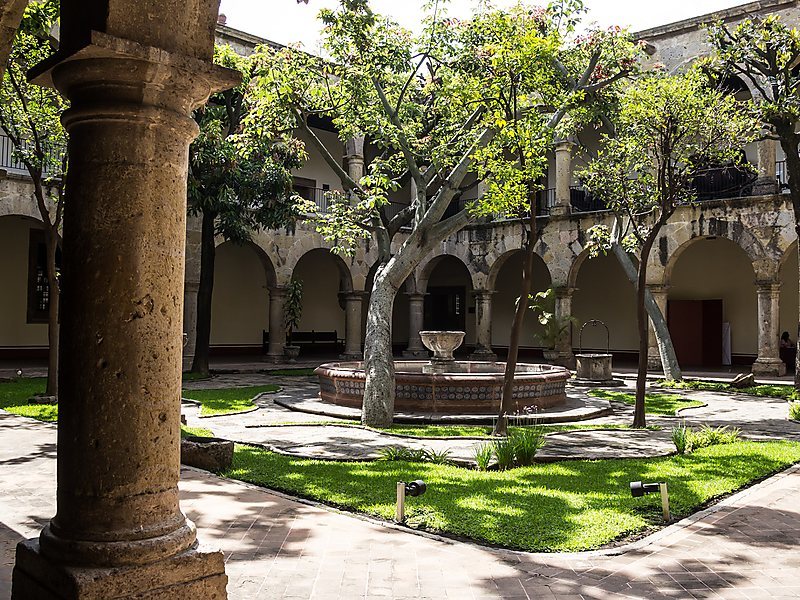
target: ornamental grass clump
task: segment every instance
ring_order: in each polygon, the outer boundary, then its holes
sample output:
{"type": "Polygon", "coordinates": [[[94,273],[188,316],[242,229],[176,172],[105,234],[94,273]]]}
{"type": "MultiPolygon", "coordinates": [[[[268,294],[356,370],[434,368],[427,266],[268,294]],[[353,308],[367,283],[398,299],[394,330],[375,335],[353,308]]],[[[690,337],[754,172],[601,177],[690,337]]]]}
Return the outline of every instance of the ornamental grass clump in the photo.
{"type": "Polygon", "coordinates": [[[699,430],[695,431],[691,428],[681,425],[672,428],[672,440],[676,447],[678,454],[684,454],[702,448],[719,445],[730,444],[737,442],[741,432],[740,428],[727,426],[711,427],[707,425],[703,425],[699,430]]]}
{"type": "Polygon", "coordinates": [[[679,455],[684,455],[689,448],[689,443],[690,429],[684,424],[672,428],[672,440],[679,455]]]}
{"type": "Polygon", "coordinates": [[[800,402],[789,402],[789,419],[797,421],[800,421],[800,402]]]}
{"type": "Polygon", "coordinates": [[[475,447],[474,452],[474,459],[479,471],[486,471],[488,470],[494,456],[494,443],[483,443],[475,447]]]}
{"type": "Polygon", "coordinates": [[[454,464],[450,457],[450,451],[446,449],[439,451],[429,448],[408,448],[400,446],[388,446],[380,449],[379,454],[379,459],[386,461],[397,461],[427,463],[442,465],[454,464]]]}
{"type": "Polygon", "coordinates": [[[538,427],[531,427],[529,428],[513,430],[508,437],[514,449],[514,461],[517,466],[527,466],[532,465],[535,461],[535,457],[539,449],[543,447],[545,443],[545,439],[543,431],[538,427]]]}
{"type": "Polygon", "coordinates": [[[506,437],[493,442],[495,459],[499,470],[506,470],[512,468],[514,465],[515,453],[515,446],[510,437],[506,437]]]}

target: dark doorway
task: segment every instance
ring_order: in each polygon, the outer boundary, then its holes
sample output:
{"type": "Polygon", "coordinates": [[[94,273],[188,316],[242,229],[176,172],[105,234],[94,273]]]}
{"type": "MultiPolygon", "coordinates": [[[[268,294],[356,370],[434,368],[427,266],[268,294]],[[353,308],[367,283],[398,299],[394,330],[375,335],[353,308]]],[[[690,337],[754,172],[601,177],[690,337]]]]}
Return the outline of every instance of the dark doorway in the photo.
{"type": "Polygon", "coordinates": [[[433,287],[429,286],[425,297],[424,310],[424,326],[426,330],[443,330],[466,331],[466,288],[462,286],[451,286],[433,287]]]}
{"type": "Polygon", "coordinates": [[[723,302],[720,298],[709,300],[669,300],[668,305],[668,326],[679,364],[683,367],[722,367],[723,343],[722,325],[723,321],[723,302]]]}

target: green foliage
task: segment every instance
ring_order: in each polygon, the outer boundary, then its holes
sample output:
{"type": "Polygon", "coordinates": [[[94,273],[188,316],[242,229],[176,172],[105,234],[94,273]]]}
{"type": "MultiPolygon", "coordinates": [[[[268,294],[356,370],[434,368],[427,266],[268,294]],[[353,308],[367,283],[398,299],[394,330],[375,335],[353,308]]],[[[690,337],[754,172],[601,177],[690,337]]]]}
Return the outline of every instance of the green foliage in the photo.
{"type": "Polygon", "coordinates": [[[704,425],[697,431],[690,430],[689,443],[691,450],[716,445],[735,443],[739,438],[741,432],[739,428],[732,428],[728,426],[710,427],[712,426],[704,425]]]}
{"type": "Polygon", "coordinates": [[[732,388],[729,383],[695,380],[672,381],[664,380],[659,380],[654,383],[655,386],[665,388],[683,389],[703,391],[711,391],[729,393],[739,393],[762,397],[769,397],[782,398],[793,400],[798,398],[797,390],[792,386],[788,385],[770,384],[757,385],[752,387],[740,388],[732,388]]]}
{"type": "Polygon", "coordinates": [[[789,419],[797,421],[800,421],[800,402],[789,402],[789,419]]]}
{"type": "Polygon", "coordinates": [[[216,64],[240,71],[242,83],[236,88],[213,95],[208,104],[194,112],[201,131],[190,147],[188,190],[188,213],[211,215],[215,223],[215,234],[237,243],[249,241],[252,231],[264,228],[275,228],[293,223],[301,213],[302,205],[292,192],[291,170],[300,166],[306,156],[302,145],[287,133],[279,135],[270,130],[246,131],[245,118],[252,108],[251,83],[252,59],[237,55],[228,45],[216,45],[214,59],[216,64]]]}
{"type": "Polygon", "coordinates": [[[385,461],[397,461],[438,464],[453,464],[450,455],[450,451],[445,449],[440,451],[429,448],[411,448],[400,446],[387,446],[379,449],[379,459],[385,461]]]}
{"type": "Polygon", "coordinates": [[[30,3],[25,11],[22,23],[14,39],[0,93],[0,126],[14,145],[13,157],[23,163],[34,181],[43,184],[48,210],[59,202],[63,190],[62,183],[67,166],[66,145],[66,133],[60,121],[61,114],[67,107],[67,101],[54,89],[28,83],[27,71],[50,56],[55,52],[50,43],[49,32],[58,19],[58,2],[51,0],[30,3]]]}
{"type": "Polygon", "coordinates": [[[580,1],[557,0],[544,9],[521,4],[504,11],[485,4],[468,20],[450,19],[443,5],[428,6],[420,36],[415,36],[389,19],[373,12],[367,0],[343,0],[335,9],[322,10],[323,42],[329,61],[313,57],[294,48],[260,47],[255,59],[254,89],[258,99],[247,119],[247,130],[300,130],[341,178],[343,194],[331,196],[328,213],[313,215],[320,232],[341,253],[353,252],[353,247],[379,230],[390,237],[399,229],[384,212],[390,194],[413,180],[419,192],[410,212],[400,221],[424,228],[437,224],[448,205],[470,186],[462,185],[470,173],[486,183],[486,194],[452,222],[464,225],[471,219],[498,214],[517,214],[530,210],[537,179],[546,171],[546,151],[556,137],[565,136],[587,122],[594,122],[622,79],[634,72],[641,49],[622,29],[591,30],[579,37],[575,32],[583,10],[580,1]],[[365,135],[379,152],[360,181],[353,181],[310,128],[308,118],[313,115],[331,118],[342,140],[365,135]]]}
{"type": "Polygon", "coordinates": [[[541,428],[535,426],[533,427],[514,429],[509,432],[509,438],[514,446],[515,465],[519,466],[528,466],[534,464],[536,454],[546,443],[544,433],[541,428]]]}
{"type": "Polygon", "coordinates": [[[219,416],[247,411],[255,407],[253,400],[259,394],[277,392],[280,388],[275,385],[263,385],[235,388],[208,389],[196,390],[183,390],[182,397],[201,402],[200,416],[219,416]]]}
{"type": "MultiPolygon", "coordinates": [[[[485,426],[457,425],[407,425],[395,424],[390,427],[378,430],[390,433],[419,437],[472,437],[493,439],[492,432],[494,428],[485,426]]],[[[572,424],[535,425],[545,434],[567,431],[606,429],[630,429],[629,424],[601,424],[580,423],[572,424]]],[[[529,426],[521,426],[517,427],[512,425],[508,430],[512,432],[518,429],[522,429],[529,426]]],[[[647,427],[652,430],[661,430],[659,426],[647,427]]]]}
{"type": "Polygon", "coordinates": [[[744,167],[742,148],[753,139],[756,126],[745,107],[730,94],[711,87],[707,77],[698,69],[672,76],[656,70],[633,82],[620,96],[618,109],[612,118],[614,131],[603,135],[599,153],[579,175],[586,187],[616,214],[616,232],[603,225],[595,226],[587,233],[593,255],[606,252],[612,242],[620,242],[627,251],[635,250],[664,223],[679,205],[692,202],[695,198],[692,181],[698,169],[711,165],[734,163],[744,167]]]}
{"type": "Polygon", "coordinates": [[[0,408],[14,414],[48,422],[56,422],[58,417],[58,405],[36,404],[30,402],[30,398],[45,391],[46,378],[22,378],[0,383],[0,408]]]}
{"type": "Polygon", "coordinates": [[[690,429],[684,424],[672,428],[671,437],[678,453],[678,454],[682,455],[691,449],[689,441],[690,429]]]}
{"type": "MultiPolygon", "coordinates": [[[[682,409],[703,406],[704,402],[687,399],[677,395],[652,393],[645,396],[645,410],[647,414],[674,416],[682,409]]],[[[590,395],[612,401],[622,402],[631,405],[635,405],[635,398],[633,394],[617,391],[593,389],[588,392],[590,395]]]]}
{"type": "Polygon", "coordinates": [[[288,343],[291,343],[291,335],[293,330],[298,326],[302,316],[303,304],[303,286],[302,281],[292,278],[287,287],[287,292],[284,307],[284,325],[286,329],[288,343]]]}
{"type": "Polygon", "coordinates": [[[555,292],[553,288],[549,288],[548,290],[536,293],[535,295],[529,295],[528,308],[533,311],[538,321],[542,326],[542,330],[535,333],[535,337],[543,343],[546,348],[555,348],[557,342],[572,323],[576,322],[575,318],[570,316],[562,317],[557,317],[555,313],[555,292]]]}
{"type": "Polygon", "coordinates": [[[502,471],[513,468],[515,461],[516,446],[513,440],[512,440],[510,436],[493,441],[493,449],[494,455],[498,469],[502,471]]]}
{"type": "Polygon", "coordinates": [[[782,441],[765,443],[743,442],[700,449],[689,455],[627,460],[575,461],[539,464],[502,471],[479,471],[443,465],[380,461],[355,463],[307,460],[279,455],[260,448],[238,446],[228,476],[389,520],[395,515],[395,482],[422,479],[428,484],[428,493],[414,500],[408,516],[422,515],[425,529],[527,551],[576,551],[593,549],[662,524],[660,500],[656,495],[633,499],[627,485],[633,480],[670,481],[670,505],[675,518],[683,518],[713,499],[741,488],[749,483],[800,461],[800,444],[782,441]]]}
{"type": "Polygon", "coordinates": [[[490,443],[483,443],[476,446],[474,450],[474,457],[478,470],[483,471],[487,471],[491,463],[494,456],[494,446],[490,443]]]}

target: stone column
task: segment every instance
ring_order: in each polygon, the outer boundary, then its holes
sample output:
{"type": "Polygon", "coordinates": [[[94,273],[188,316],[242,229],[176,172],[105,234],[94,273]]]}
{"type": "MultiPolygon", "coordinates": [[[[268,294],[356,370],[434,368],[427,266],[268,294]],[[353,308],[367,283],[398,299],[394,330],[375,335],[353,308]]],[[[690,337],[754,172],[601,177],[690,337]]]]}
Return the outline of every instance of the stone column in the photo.
{"type": "Polygon", "coordinates": [[[492,295],[497,292],[490,290],[474,290],[476,313],[476,346],[475,350],[469,357],[470,360],[488,361],[497,361],[497,356],[492,350],[492,324],[491,320],[492,302],[492,295]]]}
{"type": "Polygon", "coordinates": [[[356,136],[356,137],[348,139],[345,145],[345,154],[344,159],[348,174],[351,178],[357,182],[363,177],[365,168],[364,153],[364,136],[356,136]]]}
{"type": "MultiPolygon", "coordinates": [[[[648,319],[648,370],[653,371],[661,371],[663,368],[656,335],[653,325],[652,320],[648,319]]],[[[664,316],[666,321],[667,315],[668,291],[670,286],[651,284],[647,286],[650,291],[656,303],[664,316]]]]}
{"type": "Polygon", "coordinates": [[[186,337],[186,344],[183,349],[183,370],[187,371],[191,368],[194,357],[196,344],[197,310],[200,270],[200,258],[201,218],[189,216],[187,220],[185,266],[184,303],[183,320],[183,331],[186,337]]]}
{"type": "Polygon", "coordinates": [[[756,282],[758,303],[758,356],[752,368],[752,372],[756,375],[777,376],[786,375],[786,366],[780,358],[779,347],[779,316],[780,282],[768,281],[770,282],[756,282]]]}
{"type": "Polygon", "coordinates": [[[758,163],[757,167],[758,173],[758,178],[753,188],[754,195],[763,195],[776,194],[778,190],[777,174],[776,170],[777,144],[775,140],[768,139],[757,142],[757,149],[758,163]]]}
{"type": "Polygon", "coordinates": [[[427,349],[423,346],[419,333],[423,329],[424,323],[424,298],[425,294],[419,293],[409,293],[409,341],[407,349],[403,353],[403,357],[410,358],[428,358],[430,354],[427,349]]]}
{"type": "MultiPolygon", "coordinates": [[[[572,327],[568,326],[563,332],[556,343],[555,349],[558,353],[554,363],[571,369],[575,369],[575,358],[572,348],[572,327]]],[[[571,318],[572,314],[571,306],[574,289],[567,287],[554,287],[555,297],[555,318],[559,320],[571,318]]]]}
{"type": "Polygon", "coordinates": [[[363,300],[367,293],[360,291],[344,293],[346,325],[345,340],[345,348],[343,354],[339,357],[345,360],[363,360],[362,343],[362,316],[363,300]]]}
{"type": "Polygon", "coordinates": [[[190,112],[214,91],[235,85],[239,76],[211,64],[216,5],[208,0],[135,3],[109,0],[85,4],[68,0],[62,3],[61,50],[39,69],[37,82],[57,87],[72,103],[61,119],[69,134],[70,165],[64,214],[60,392],[57,469],[57,512],[38,538],[18,544],[12,591],[13,599],[188,598],[225,598],[226,579],[222,553],[198,549],[195,528],[179,507],[181,360],[188,145],[198,131],[190,112]]]}
{"type": "Polygon", "coordinates": [[[284,315],[286,296],[289,290],[285,287],[270,287],[269,292],[269,338],[267,358],[270,361],[275,363],[284,361],[284,348],[286,340],[286,329],[284,321],[284,315]]]}
{"type": "Polygon", "coordinates": [[[571,199],[570,188],[572,177],[572,151],[575,145],[569,141],[564,140],[556,143],[555,148],[555,204],[550,211],[550,215],[557,216],[569,215],[571,212],[571,199]]]}

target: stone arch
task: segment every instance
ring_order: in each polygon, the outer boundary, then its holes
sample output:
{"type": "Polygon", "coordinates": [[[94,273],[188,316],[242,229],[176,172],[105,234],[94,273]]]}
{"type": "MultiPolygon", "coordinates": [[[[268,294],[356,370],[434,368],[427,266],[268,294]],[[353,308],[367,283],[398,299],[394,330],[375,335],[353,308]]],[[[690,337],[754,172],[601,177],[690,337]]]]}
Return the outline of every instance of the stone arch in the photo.
{"type": "Polygon", "coordinates": [[[324,254],[328,255],[337,268],[339,279],[340,292],[350,292],[354,290],[352,273],[346,262],[338,255],[331,252],[326,248],[318,248],[310,249],[302,255],[295,261],[292,270],[293,275],[300,261],[310,255],[315,254],[324,254]]]}
{"type": "Polygon", "coordinates": [[[417,267],[416,290],[424,294],[427,289],[429,280],[431,275],[438,264],[447,257],[455,259],[462,263],[469,275],[471,285],[473,289],[477,289],[475,272],[471,267],[471,263],[462,256],[452,253],[441,253],[441,254],[430,256],[422,263],[417,267]]]}
{"type": "MultiPolygon", "coordinates": [[[[517,254],[525,251],[521,249],[512,250],[508,250],[497,257],[490,265],[489,272],[486,278],[485,285],[487,290],[496,290],[496,285],[497,277],[503,267],[508,261],[511,258],[517,254]]],[[[550,268],[544,257],[537,251],[536,255],[546,269],[551,281],[552,281],[552,273],[550,273],[550,268]]]]}
{"type": "Polygon", "coordinates": [[[357,248],[353,256],[346,260],[341,256],[330,251],[331,245],[322,238],[317,232],[305,230],[296,239],[289,249],[277,270],[279,283],[283,285],[288,284],[297,265],[302,257],[315,250],[323,250],[327,252],[333,257],[342,278],[343,291],[364,290],[366,285],[368,275],[371,264],[367,258],[365,250],[361,247],[357,248]]]}

